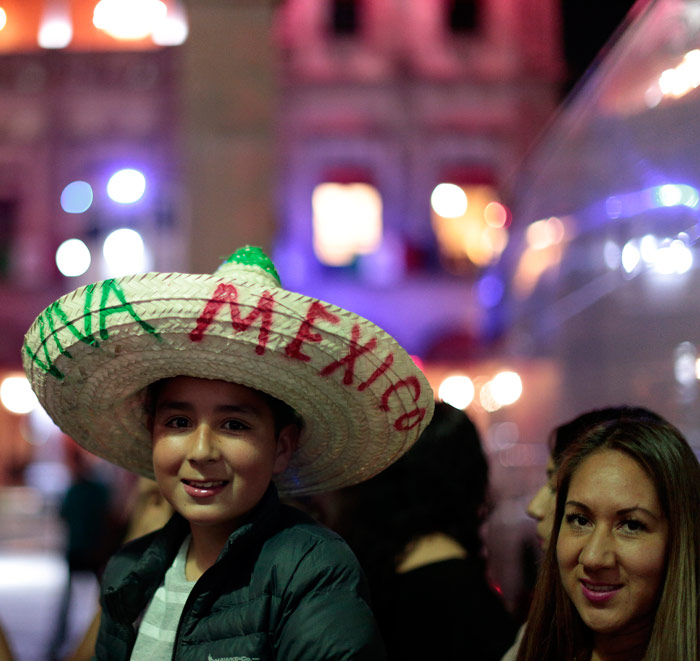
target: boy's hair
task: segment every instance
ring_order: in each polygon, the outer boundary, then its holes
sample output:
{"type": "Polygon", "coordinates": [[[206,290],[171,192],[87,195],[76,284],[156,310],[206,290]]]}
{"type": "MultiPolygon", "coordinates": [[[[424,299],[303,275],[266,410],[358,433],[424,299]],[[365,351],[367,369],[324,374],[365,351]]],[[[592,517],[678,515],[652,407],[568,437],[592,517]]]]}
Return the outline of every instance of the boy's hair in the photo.
{"type": "MultiPolygon", "coordinates": [[[[274,423],[275,436],[277,438],[282,430],[289,425],[295,425],[300,431],[303,427],[303,419],[293,408],[283,401],[255,388],[251,388],[263,398],[271,411],[274,423]]],[[[148,430],[152,431],[158,398],[164,385],[169,379],[165,378],[149,384],[146,388],[144,405],[146,414],[148,430]]]]}

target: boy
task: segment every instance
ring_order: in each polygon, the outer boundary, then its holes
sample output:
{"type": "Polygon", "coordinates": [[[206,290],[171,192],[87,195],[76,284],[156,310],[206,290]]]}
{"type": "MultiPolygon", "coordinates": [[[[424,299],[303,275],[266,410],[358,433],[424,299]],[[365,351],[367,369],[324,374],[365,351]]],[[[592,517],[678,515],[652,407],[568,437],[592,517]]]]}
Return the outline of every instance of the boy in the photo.
{"type": "Polygon", "coordinates": [[[108,280],[75,290],[46,308],[27,333],[23,354],[26,373],[44,408],[67,434],[93,453],[147,477],[154,477],[176,513],[165,527],[126,546],[112,558],[104,574],[101,599],[102,615],[96,650],[97,659],[269,660],[382,659],[384,653],[367,603],[364,580],[355,559],[341,539],[300,512],[280,503],[277,493],[295,496],[340,488],[375,475],[409,448],[432,417],[433,394],[422,373],[396,341],[370,322],[340,308],[282,289],[273,265],[260,249],[247,247],[233,254],[213,276],[153,273],[108,280]]]}

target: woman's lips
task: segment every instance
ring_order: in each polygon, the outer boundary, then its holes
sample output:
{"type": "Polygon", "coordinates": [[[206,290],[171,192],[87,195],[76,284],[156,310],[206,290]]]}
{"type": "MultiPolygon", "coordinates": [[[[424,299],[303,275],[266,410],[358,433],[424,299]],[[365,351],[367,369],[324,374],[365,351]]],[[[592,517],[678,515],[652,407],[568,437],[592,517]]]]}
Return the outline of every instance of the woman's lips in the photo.
{"type": "Polygon", "coordinates": [[[186,493],[193,498],[207,498],[216,495],[224,489],[229,482],[225,480],[210,480],[206,481],[202,480],[193,480],[183,479],[182,482],[186,493]]]}
{"type": "Polygon", "coordinates": [[[581,579],[580,581],[583,595],[590,601],[594,603],[602,603],[610,599],[620,591],[624,587],[620,584],[597,583],[581,579]]]}

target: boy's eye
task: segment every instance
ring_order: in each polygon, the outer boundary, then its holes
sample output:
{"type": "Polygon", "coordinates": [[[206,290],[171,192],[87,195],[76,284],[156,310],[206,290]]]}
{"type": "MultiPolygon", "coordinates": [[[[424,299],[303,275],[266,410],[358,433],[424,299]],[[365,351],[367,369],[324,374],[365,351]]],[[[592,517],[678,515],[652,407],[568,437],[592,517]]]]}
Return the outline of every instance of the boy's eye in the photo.
{"type": "Polygon", "coordinates": [[[232,419],[234,420],[226,420],[222,426],[224,430],[231,431],[240,431],[249,429],[250,427],[244,423],[239,420],[232,419]]]}
{"type": "Polygon", "coordinates": [[[188,419],[182,416],[175,416],[165,421],[165,426],[171,428],[179,429],[188,427],[189,423],[188,419]]]}

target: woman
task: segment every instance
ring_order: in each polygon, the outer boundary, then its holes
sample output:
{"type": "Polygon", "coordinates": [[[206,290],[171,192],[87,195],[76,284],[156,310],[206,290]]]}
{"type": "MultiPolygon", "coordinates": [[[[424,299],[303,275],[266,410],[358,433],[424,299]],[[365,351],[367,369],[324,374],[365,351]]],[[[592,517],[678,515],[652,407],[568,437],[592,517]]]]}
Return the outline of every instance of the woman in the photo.
{"type": "MultiPolygon", "coordinates": [[[[536,521],[536,535],[543,550],[546,550],[551,535],[556,505],[556,472],[560,465],[565,451],[587,430],[596,425],[607,421],[622,420],[647,420],[664,421],[659,415],[645,408],[624,405],[590,410],[555,428],[550,434],[549,443],[551,453],[546,466],[547,479],[528,504],[527,514],[536,521]]],[[[501,661],[515,661],[524,632],[525,624],[518,633],[515,643],[503,657],[501,661]]]]}
{"type": "Polygon", "coordinates": [[[570,445],[588,429],[602,422],[627,419],[632,420],[643,420],[647,419],[659,421],[663,420],[659,415],[645,408],[624,405],[591,410],[583,413],[571,420],[555,428],[550,434],[550,455],[546,468],[547,480],[540,488],[530,502],[527,508],[527,515],[537,521],[536,534],[542,548],[546,549],[551,534],[554,517],[556,498],[556,472],[560,465],[564,453],[570,445]]]}
{"type": "Polygon", "coordinates": [[[488,466],[476,428],[465,412],[439,401],[435,407],[434,417],[413,448],[395,463],[374,478],[338,493],[340,521],[330,522],[346,539],[357,555],[369,579],[373,607],[386,647],[389,660],[412,661],[422,659],[498,660],[514,639],[516,627],[501,599],[488,583],[480,529],[487,514],[488,466]]]}
{"type": "Polygon", "coordinates": [[[700,498],[700,464],[680,432],[662,420],[622,420],[607,421],[591,428],[569,449],[557,474],[558,489],[552,536],[537,584],[526,631],[517,657],[518,661],[608,661],[616,658],[628,661],[696,661],[700,652],[698,597],[700,589],[700,531],[696,519],[700,498]]]}

